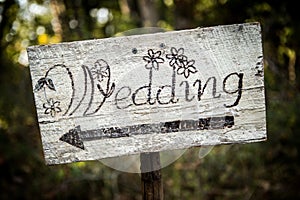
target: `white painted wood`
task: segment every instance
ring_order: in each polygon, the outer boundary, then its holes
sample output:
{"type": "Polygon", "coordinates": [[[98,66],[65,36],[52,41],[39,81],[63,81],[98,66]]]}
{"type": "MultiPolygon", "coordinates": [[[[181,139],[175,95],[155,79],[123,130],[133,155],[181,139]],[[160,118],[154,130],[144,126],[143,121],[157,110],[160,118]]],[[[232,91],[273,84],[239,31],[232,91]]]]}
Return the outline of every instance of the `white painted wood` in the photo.
{"type": "Polygon", "coordinates": [[[92,40],[28,47],[28,54],[36,107],[46,163],[55,164],[97,159],[148,152],[188,148],[193,146],[256,142],[266,140],[266,130],[263,61],[261,30],[259,23],[249,23],[152,34],[114,38],[92,40]]]}

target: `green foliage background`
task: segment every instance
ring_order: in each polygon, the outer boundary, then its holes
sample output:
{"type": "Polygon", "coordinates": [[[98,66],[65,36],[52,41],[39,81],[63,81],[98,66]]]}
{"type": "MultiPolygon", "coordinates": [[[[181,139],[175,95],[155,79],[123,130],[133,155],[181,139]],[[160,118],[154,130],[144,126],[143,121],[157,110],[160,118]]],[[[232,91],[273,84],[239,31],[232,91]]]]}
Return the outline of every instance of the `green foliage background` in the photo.
{"type": "Polygon", "coordinates": [[[129,174],[113,170],[97,162],[84,162],[54,166],[46,166],[43,159],[42,148],[37,124],[28,65],[26,58],[26,47],[37,44],[44,44],[87,39],[110,37],[129,29],[146,26],[153,26],[171,30],[257,21],[261,23],[263,39],[267,106],[268,141],[254,144],[223,146],[215,147],[209,155],[202,159],[198,157],[198,149],[190,149],[176,162],[162,170],[165,199],[201,199],[205,200],[222,199],[300,199],[299,181],[300,177],[300,100],[299,89],[300,17],[297,1],[288,0],[134,0],[0,0],[0,154],[0,199],[141,199],[140,178],[137,174],[129,174]]]}

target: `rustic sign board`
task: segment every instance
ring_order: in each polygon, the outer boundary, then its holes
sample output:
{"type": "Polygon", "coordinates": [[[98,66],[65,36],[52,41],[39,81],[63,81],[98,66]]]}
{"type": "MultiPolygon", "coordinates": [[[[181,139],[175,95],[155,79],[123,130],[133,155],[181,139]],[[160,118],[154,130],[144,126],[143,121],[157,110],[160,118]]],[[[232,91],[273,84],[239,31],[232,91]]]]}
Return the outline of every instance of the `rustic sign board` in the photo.
{"type": "Polygon", "coordinates": [[[260,25],[256,23],[239,24],[134,36],[92,40],[28,47],[28,53],[38,119],[45,156],[47,164],[55,164],[98,159],[148,152],[188,148],[193,146],[256,142],[266,140],[266,133],[263,56],[260,25]]]}

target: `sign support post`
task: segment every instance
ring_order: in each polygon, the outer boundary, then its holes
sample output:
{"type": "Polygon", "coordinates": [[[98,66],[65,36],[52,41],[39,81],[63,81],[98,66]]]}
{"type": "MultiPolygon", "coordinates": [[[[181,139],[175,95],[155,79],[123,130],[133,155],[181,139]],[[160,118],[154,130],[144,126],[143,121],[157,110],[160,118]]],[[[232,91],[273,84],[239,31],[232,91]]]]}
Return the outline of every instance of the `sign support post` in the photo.
{"type": "Polygon", "coordinates": [[[161,174],[160,167],[160,156],[159,152],[152,152],[150,153],[143,153],[140,155],[141,165],[141,180],[142,190],[143,200],[163,200],[163,187],[161,174]]]}

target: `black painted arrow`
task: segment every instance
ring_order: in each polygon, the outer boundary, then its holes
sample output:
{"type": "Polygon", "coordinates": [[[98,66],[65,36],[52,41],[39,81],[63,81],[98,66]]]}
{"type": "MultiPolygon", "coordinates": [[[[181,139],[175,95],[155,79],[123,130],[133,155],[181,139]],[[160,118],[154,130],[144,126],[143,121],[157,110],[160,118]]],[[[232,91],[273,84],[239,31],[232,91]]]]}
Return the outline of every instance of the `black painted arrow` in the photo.
{"type": "Polygon", "coordinates": [[[79,125],[72,129],[71,129],[66,133],[58,140],[60,140],[79,148],[84,150],[85,149],[83,141],[87,141],[103,139],[112,138],[129,137],[135,135],[139,135],[159,133],[163,134],[166,133],[175,132],[203,130],[220,129],[227,127],[227,128],[231,128],[234,124],[234,116],[226,116],[222,117],[217,117],[201,118],[197,120],[179,120],[167,122],[162,122],[155,124],[145,124],[135,125],[120,127],[113,127],[82,131],[79,125]]]}

